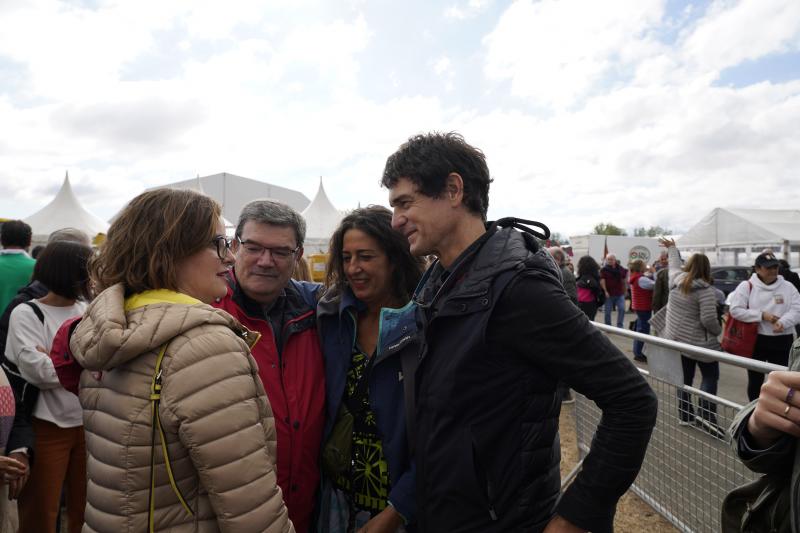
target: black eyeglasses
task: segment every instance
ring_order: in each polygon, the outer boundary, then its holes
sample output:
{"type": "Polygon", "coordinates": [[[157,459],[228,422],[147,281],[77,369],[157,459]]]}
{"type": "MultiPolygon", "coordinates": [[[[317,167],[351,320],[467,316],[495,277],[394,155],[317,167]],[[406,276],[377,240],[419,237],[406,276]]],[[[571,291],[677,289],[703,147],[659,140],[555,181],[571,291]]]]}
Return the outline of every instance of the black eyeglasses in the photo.
{"type": "Polygon", "coordinates": [[[286,247],[266,247],[249,240],[243,240],[238,235],[236,239],[241,246],[244,253],[253,257],[260,256],[266,251],[268,251],[275,262],[289,262],[300,249],[300,246],[293,249],[286,247]]]}
{"type": "Polygon", "coordinates": [[[217,254],[220,260],[226,260],[227,256],[231,249],[233,239],[227,237],[222,235],[217,235],[212,239],[211,244],[215,246],[217,254]]]}

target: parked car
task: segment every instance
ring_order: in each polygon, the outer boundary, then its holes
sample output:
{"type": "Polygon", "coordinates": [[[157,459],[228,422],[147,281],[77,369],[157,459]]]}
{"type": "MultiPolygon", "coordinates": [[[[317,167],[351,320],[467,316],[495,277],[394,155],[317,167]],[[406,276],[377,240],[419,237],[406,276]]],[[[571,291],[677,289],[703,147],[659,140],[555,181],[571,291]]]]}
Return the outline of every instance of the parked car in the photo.
{"type": "Polygon", "coordinates": [[[752,272],[752,266],[711,266],[711,274],[714,280],[714,286],[722,291],[726,297],[743,281],[749,279],[752,272]]]}

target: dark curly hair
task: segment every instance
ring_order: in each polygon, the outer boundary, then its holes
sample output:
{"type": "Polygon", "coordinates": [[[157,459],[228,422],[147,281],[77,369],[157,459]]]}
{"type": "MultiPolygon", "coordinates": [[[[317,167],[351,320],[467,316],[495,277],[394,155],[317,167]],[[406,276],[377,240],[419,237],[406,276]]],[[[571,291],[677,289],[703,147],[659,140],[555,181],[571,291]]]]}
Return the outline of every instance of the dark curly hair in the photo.
{"type": "Polygon", "coordinates": [[[380,206],[369,206],[356,209],[343,218],[330,240],[326,279],[326,285],[333,295],[341,292],[346,280],[342,256],[344,237],[348,230],[357,229],[372,237],[382,248],[388,259],[388,263],[394,267],[391,282],[395,298],[404,303],[410,299],[425,268],[425,260],[411,255],[407,239],[400,233],[394,230],[391,225],[392,213],[387,208],[380,206]]]}
{"type": "Polygon", "coordinates": [[[600,277],[600,269],[599,265],[595,259],[589,255],[585,255],[579,259],[577,267],[577,271],[578,277],[588,275],[596,277],[600,277]]]}
{"type": "Polygon", "coordinates": [[[466,143],[460,134],[453,132],[446,133],[433,132],[413,136],[387,159],[381,183],[385,188],[392,188],[400,178],[407,178],[412,182],[420,193],[433,198],[440,198],[445,191],[447,179],[450,173],[457,173],[462,177],[464,188],[464,205],[472,213],[479,216],[485,221],[489,203],[488,194],[491,180],[485,156],[482,151],[466,143]]]}

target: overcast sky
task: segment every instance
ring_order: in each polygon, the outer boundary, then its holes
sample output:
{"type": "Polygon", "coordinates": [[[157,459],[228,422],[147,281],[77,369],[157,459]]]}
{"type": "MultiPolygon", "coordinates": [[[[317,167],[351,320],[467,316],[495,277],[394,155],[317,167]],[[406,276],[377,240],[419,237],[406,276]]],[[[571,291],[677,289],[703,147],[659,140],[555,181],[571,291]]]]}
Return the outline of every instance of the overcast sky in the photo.
{"type": "Polygon", "coordinates": [[[88,209],[106,219],[146,187],[224,171],[300,190],[311,198],[322,175],[332,201],[341,209],[387,201],[387,191],[378,185],[385,160],[412,133],[455,130],[485,152],[495,181],[490,192],[490,219],[513,215],[540,220],[564,235],[587,233],[601,220],[625,227],[661,225],[682,233],[714,207],[800,208],[800,0],[689,1],[659,0],[424,1],[296,0],[170,0],[104,1],[0,0],[0,217],[27,217],[52,199],[68,169],[76,193],[88,209]]]}

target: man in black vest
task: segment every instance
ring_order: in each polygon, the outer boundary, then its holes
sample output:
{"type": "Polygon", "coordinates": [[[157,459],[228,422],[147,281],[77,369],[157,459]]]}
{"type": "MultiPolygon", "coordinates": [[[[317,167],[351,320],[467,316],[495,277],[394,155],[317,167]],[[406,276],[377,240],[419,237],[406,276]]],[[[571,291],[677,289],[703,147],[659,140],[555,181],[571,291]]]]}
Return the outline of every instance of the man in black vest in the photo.
{"type": "Polygon", "coordinates": [[[422,334],[419,367],[415,377],[416,403],[414,426],[419,528],[424,532],[578,531],[611,532],[616,503],[634,480],[641,466],[656,416],[656,397],[632,363],[599,332],[565,294],[556,264],[516,218],[486,224],[490,178],[484,155],[458,135],[435,133],[413,137],[388,158],[381,183],[389,189],[395,228],[407,237],[413,255],[438,257],[423,279],[415,297],[422,334]],[[560,497],[558,418],[561,406],[556,392],[559,379],[597,403],[604,414],[582,471],[560,497]]]}

